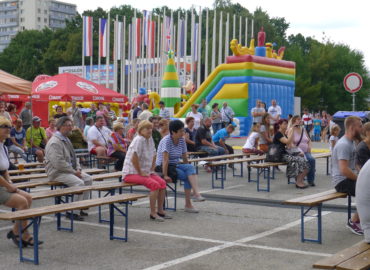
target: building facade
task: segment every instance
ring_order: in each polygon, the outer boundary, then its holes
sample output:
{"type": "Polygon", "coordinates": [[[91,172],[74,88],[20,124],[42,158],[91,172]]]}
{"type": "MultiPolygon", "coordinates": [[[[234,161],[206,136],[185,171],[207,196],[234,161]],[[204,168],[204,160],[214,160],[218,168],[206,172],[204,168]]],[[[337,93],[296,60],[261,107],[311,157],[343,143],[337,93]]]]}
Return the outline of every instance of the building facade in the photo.
{"type": "Polygon", "coordinates": [[[11,40],[19,31],[26,30],[41,30],[46,27],[53,29],[65,28],[65,20],[69,20],[75,17],[77,13],[76,9],[76,5],[54,0],[0,0],[0,52],[2,52],[9,44],[11,40]]]}

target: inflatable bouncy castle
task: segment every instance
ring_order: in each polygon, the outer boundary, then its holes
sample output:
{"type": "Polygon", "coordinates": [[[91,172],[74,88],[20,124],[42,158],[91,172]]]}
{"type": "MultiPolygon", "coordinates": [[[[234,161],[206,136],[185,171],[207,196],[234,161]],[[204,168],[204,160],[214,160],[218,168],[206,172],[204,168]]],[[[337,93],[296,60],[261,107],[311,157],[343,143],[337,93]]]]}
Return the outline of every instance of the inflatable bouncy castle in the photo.
{"type": "Polygon", "coordinates": [[[191,104],[195,103],[199,104],[205,98],[210,105],[217,102],[221,106],[223,102],[227,102],[233,109],[240,125],[240,136],[246,136],[252,123],[250,112],[255,105],[257,99],[263,100],[269,108],[271,99],[276,99],[282,110],[282,117],[286,118],[287,115],[294,112],[295,70],[295,62],[282,60],[284,52],[284,48],[280,48],[277,54],[272,48],[272,43],[265,43],[265,35],[262,28],[258,35],[258,46],[254,47],[254,40],[252,39],[249,47],[242,47],[235,39],[231,41],[230,47],[234,55],[227,57],[226,63],[217,66],[195,92],[181,109],[175,116],[179,118],[184,117],[190,108],[191,104]]]}

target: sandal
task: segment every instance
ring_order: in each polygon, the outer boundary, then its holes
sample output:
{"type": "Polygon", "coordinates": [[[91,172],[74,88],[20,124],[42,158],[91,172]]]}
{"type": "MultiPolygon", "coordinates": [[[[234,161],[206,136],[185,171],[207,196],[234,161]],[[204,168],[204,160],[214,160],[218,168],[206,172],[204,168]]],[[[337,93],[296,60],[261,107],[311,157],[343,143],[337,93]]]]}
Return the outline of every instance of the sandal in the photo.
{"type": "MultiPolygon", "coordinates": [[[[27,240],[22,239],[22,243],[26,248],[29,244],[29,246],[34,246],[33,237],[31,237],[27,240]]],[[[43,244],[43,241],[38,241],[38,245],[39,245],[43,244]]]]}
{"type": "MultiPolygon", "coordinates": [[[[12,239],[13,243],[18,247],[19,247],[19,235],[15,235],[13,231],[14,230],[12,230],[8,232],[7,237],[8,239],[12,239]]],[[[22,243],[23,245],[23,242],[22,243]]]]}

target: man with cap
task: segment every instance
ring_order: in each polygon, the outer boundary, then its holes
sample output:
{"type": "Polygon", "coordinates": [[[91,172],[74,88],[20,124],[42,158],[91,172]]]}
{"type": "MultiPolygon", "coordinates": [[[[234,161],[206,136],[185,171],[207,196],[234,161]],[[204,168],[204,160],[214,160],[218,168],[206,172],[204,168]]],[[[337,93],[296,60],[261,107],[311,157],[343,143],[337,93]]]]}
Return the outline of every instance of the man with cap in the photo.
{"type": "MultiPolygon", "coordinates": [[[[73,186],[83,186],[92,185],[92,177],[89,175],[81,171],[81,167],[75,153],[71,142],[68,138],[72,131],[73,127],[72,120],[68,117],[62,117],[57,120],[56,126],[57,130],[50,139],[45,150],[45,168],[49,181],[56,181],[64,184],[70,187],[73,186]]],[[[77,196],[77,200],[89,199],[89,192],[87,191],[77,196]]],[[[72,219],[79,220],[83,220],[82,216],[86,216],[88,214],[81,210],[80,215],[74,214],[72,219]]],[[[67,218],[71,218],[71,214],[67,214],[67,218]]]]}
{"type": "Polygon", "coordinates": [[[38,162],[43,162],[44,158],[44,150],[47,143],[47,139],[46,132],[44,128],[40,126],[41,122],[41,118],[37,117],[39,116],[34,116],[32,119],[32,126],[27,129],[26,134],[26,140],[28,149],[31,154],[36,155],[38,162]]]}

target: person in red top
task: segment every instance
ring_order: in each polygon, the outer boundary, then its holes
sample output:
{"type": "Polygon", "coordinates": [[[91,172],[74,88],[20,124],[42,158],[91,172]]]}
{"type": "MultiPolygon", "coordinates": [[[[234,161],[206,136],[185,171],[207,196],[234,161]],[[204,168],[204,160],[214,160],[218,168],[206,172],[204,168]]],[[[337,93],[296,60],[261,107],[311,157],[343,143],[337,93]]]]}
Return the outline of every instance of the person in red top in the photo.
{"type": "Polygon", "coordinates": [[[112,157],[117,158],[117,160],[115,164],[115,170],[118,171],[122,171],[123,165],[126,155],[127,149],[127,145],[123,137],[123,135],[124,127],[122,123],[119,122],[113,125],[113,132],[111,135],[110,141],[108,144],[108,156],[112,157]]]}
{"type": "Polygon", "coordinates": [[[303,112],[304,113],[302,117],[303,122],[306,130],[308,135],[310,135],[311,130],[313,129],[313,115],[310,113],[309,112],[307,108],[305,108],[303,112]]]}

